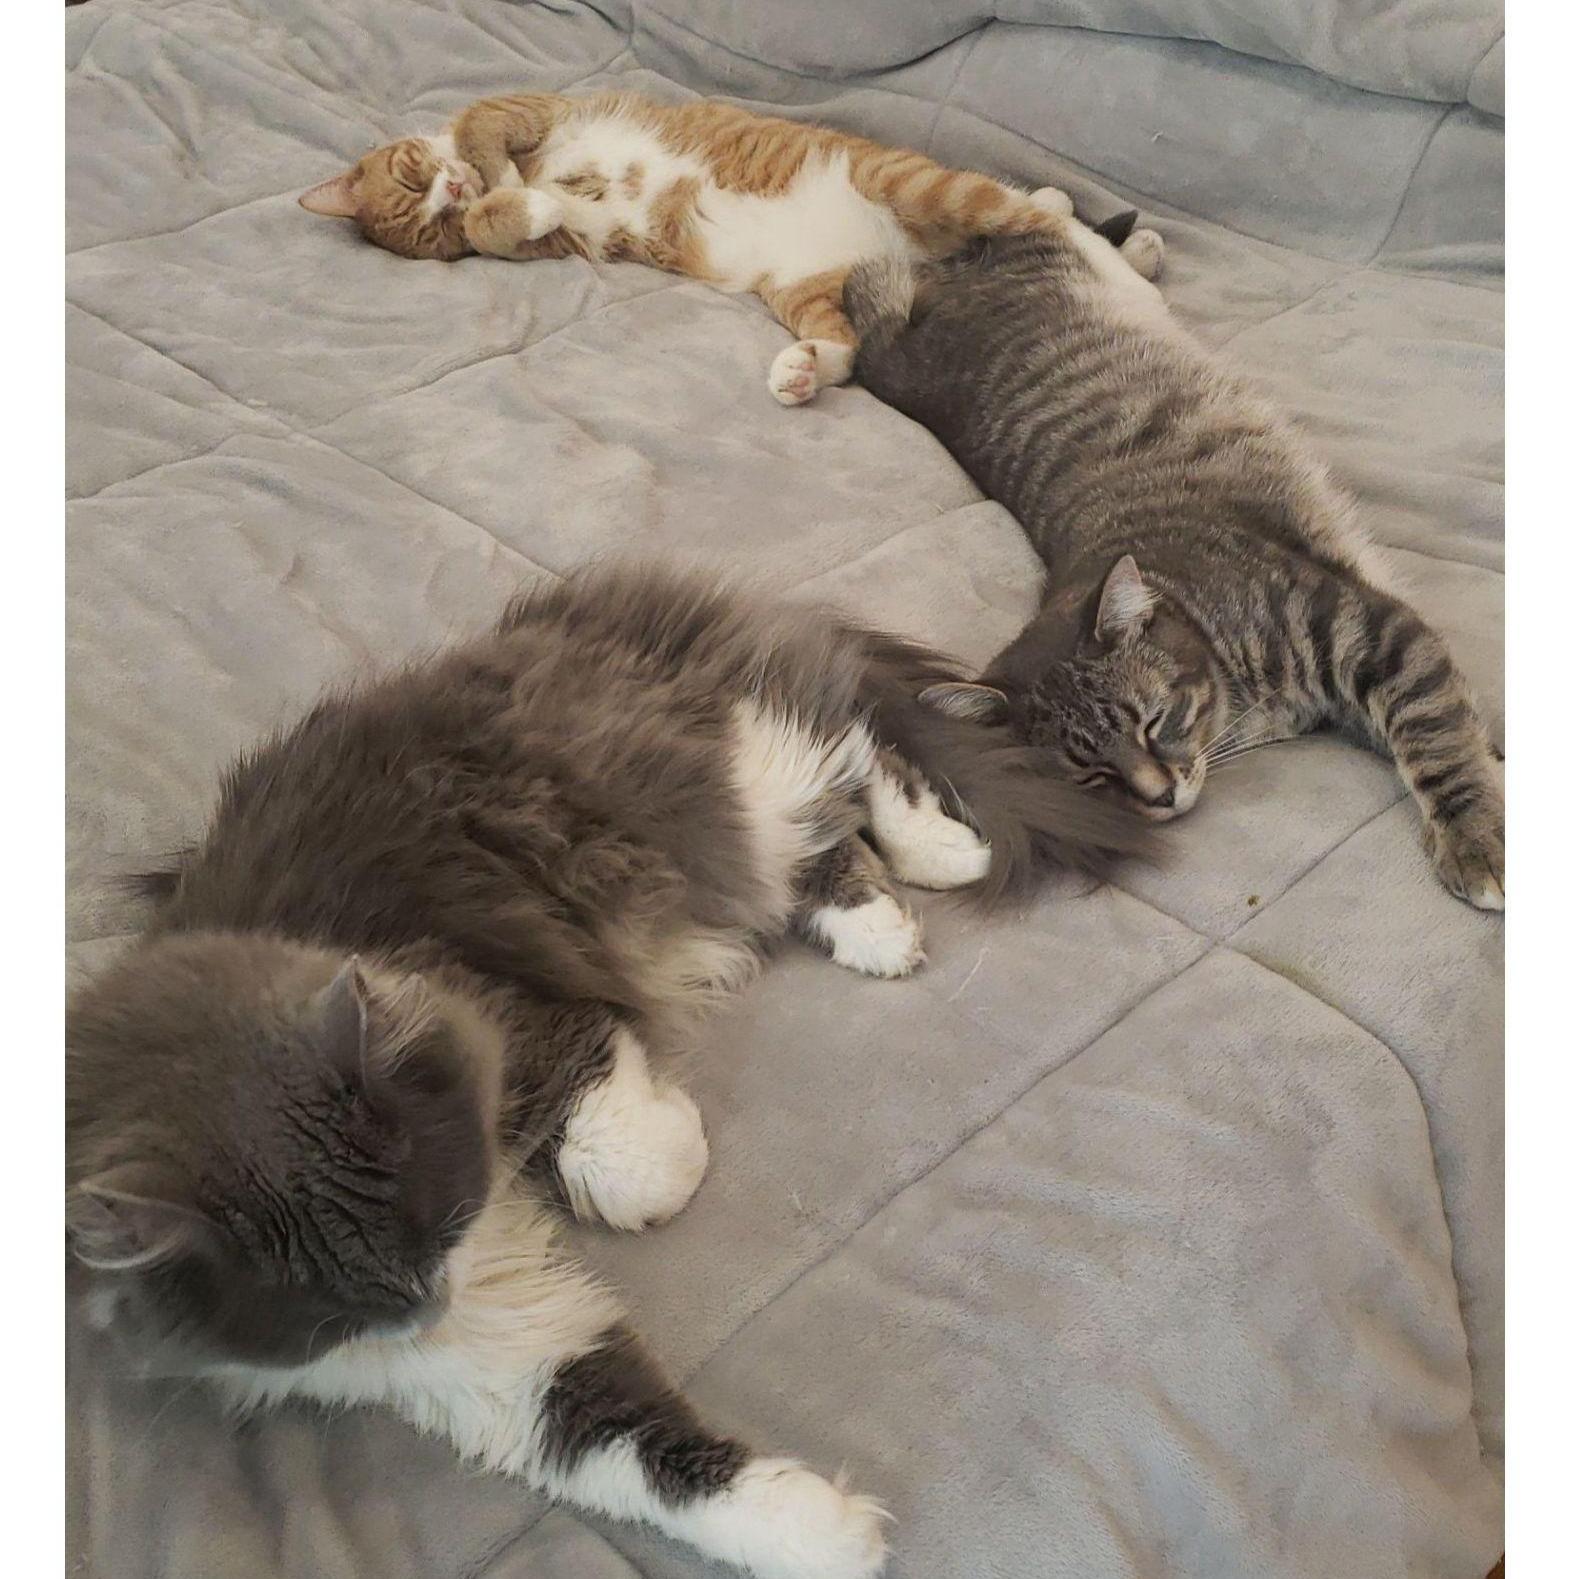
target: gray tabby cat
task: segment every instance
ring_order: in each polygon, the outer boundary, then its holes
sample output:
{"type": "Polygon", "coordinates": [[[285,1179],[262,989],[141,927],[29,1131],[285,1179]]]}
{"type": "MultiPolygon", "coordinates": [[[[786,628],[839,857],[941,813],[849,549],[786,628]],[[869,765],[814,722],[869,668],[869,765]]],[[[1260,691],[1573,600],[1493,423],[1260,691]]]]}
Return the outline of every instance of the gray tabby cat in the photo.
{"type": "Polygon", "coordinates": [[[961,716],[1008,720],[1019,737],[1055,750],[1078,783],[1103,786],[1160,821],[1194,805],[1210,769],[1249,748],[1332,725],[1389,754],[1423,814],[1426,849],[1448,890],[1482,909],[1504,908],[1504,803],[1497,755],[1466,684],[1439,636],[1385,586],[1383,574],[1345,499],[1284,423],[1205,353],[1169,316],[1158,293],[1096,240],[1072,231],[1066,240],[1052,235],[984,241],[940,264],[866,263],[846,284],[846,310],[863,338],[856,375],[874,393],[933,430],[984,490],[1018,517],[1049,569],[1043,610],[974,685],[942,684],[930,700],[961,716]]]}
{"type": "Polygon", "coordinates": [[[656,1527],[769,1579],[865,1579],[883,1566],[881,1510],[788,1460],[762,1457],[704,1427],[646,1357],[613,1298],[554,1250],[552,1219],[514,1186],[519,1173],[584,1216],[632,1231],[672,1216],[698,1188],[709,1154],[696,1104],[656,1063],[683,1042],[694,1009],[747,976],[766,943],[792,927],[856,971],[900,975],[920,962],[919,930],[889,879],[1001,897],[1056,863],[1091,867],[1146,832],[1138,822],[1043,774],[998,731],[941,717],[914,698],[959,672],[929,652],[810,611],[760,604],[694,579],[629,570],[584,575],[518,600],[494,634],[327,700],[233,766],[204,839],[147,884],[158,900],[147,935],[68,1007],[68,1223],[89,1321],[113,1334],[141,1373],[206,1375],[243,1407],[299,1396],[331,1405],[383,1403],[490,1468],[518,1474],[577,1504],[656,1527]],[[948,809],[922,776],[950,785],[948,809]]]}

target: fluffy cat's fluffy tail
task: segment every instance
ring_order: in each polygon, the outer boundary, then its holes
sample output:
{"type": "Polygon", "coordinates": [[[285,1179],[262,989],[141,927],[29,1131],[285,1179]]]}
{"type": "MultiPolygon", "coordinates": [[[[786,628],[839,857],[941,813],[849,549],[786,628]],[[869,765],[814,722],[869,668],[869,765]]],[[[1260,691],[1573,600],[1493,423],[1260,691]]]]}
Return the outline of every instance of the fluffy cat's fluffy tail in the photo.
{"type": "Polygon", "coordinates": [[[1100,877],[1118,858],[1154,856],[1160,846],[1153,830],[1135,814],[1074,785],[1056,773],[1045,752],[1015,743],[1004,726],[946,716],[918,699],[922,688],[959,674],[950,660],[898,638],[867,632],[869,662],[863,695],[877,740],[922,773],[943,800],[945,810],[973,827],[992,849],[989,873],[968,892],[986,907],[1023,895],[1054,870],[1074,870],[1100,877]]]}

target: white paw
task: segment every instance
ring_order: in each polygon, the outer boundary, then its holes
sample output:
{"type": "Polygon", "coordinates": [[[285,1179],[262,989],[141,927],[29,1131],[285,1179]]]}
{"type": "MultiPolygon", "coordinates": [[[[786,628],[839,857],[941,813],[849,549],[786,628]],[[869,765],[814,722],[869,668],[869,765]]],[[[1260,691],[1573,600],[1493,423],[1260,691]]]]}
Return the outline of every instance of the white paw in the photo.
{"type": "Polygon", "coordinates": [[[934,791],[922,786],[911,792],[889,773],[878,772],[867,789],[872,829],[890,871],[906,884],[940,891],[962,887],[986,877],[991,865],[991,848],[971,828],[945,814],[934,791]]]}
{"type": "Polygon", "coordinates": [[[1073,199],[1066,192],[1054,187],[1045,187],[1030,193],[1030,201],[1043,210],[1057,217],[1068,217],[1074,213],[1073,199]]]}
{"type": "Polygon", "coordinates": [[[887,1557],[883,1526],[888,1516],[874,1499],[844,1492],[824,1478],[790,1460],[756,1459],[747,1464],[724,1493],[694,1503],[684,1516],[684,1536],[707,1553],[746,1568],[761,1579],[876,1579],[887,1557]]]}
{"type": "Polygon", "coordinates": [[[861,905],[843,908],[826,905],[813,912],[807,924],[809,931],[829,947],[833,960],[846,968],[874,977],[891,978],[908,975],[924,961],[920,923],[890,895],[878,894],[861,905]]]}
{"type": "Polygon", "coordinates": [[[696,1103],[679,1087],[652,1079],[639,1043],[628,1031],[615,1032],[615,1056],[610,1074],[583,1093],[567,1121],[556,1163],[572,1208],[580,1218],[598,1218],[616,1228],[634,1230],[672,1217],[688,1202],[700,1184],[708,1163],[708,1146],[696,1103]]]}
{"type": "Polygon", "coordinates": [[[1160,271],[1164,257],[1165,245],[1162,237],[1156,231],[1148,229],[1137,229],[1122,243],[1119,249],[1121,255],[1141,278],[1149,281],[1154,280],[1160,271]]]}
{"type": "Polygon", "coordinates": [[[853,368],[855,348],[827,340],[802,340],[782,350],[771,364],[768,385],[770,392],[779,403],[788,406],[803,404],[811,400],[820,388],[847,380],[853,368]]]}
{"type": "Polygon", "coordinates": [[[526,239],[535,241],[558,229],[565,221],[566,214],[563,204],[553,195],[538,189],[521,187],[521,198],[526,224],[526,239]]]}

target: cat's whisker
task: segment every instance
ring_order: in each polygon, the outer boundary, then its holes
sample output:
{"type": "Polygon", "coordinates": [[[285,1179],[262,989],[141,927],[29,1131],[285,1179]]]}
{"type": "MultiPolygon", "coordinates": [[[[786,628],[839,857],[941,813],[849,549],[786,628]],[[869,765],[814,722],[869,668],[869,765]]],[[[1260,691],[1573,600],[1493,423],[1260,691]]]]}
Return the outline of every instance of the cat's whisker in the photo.
{"type": "Polygon", "coordinates": [[[1223,765],[1269,745],[1281,743],[1296,739],[1294,735],[1281,734],[1242,743],[1207,756],[1206,763],[1208,771],[1219,768],[1223,765]]]}
{"type": "Polygon", "coordinates": [[[1274,700],[1277,693],[1270,690],[1259,699],[1243,709],[1226,723],[1213,737],[1207,741],[1202,749],[1209,752],[1213,746],[1251,714],[1274,700]]]}

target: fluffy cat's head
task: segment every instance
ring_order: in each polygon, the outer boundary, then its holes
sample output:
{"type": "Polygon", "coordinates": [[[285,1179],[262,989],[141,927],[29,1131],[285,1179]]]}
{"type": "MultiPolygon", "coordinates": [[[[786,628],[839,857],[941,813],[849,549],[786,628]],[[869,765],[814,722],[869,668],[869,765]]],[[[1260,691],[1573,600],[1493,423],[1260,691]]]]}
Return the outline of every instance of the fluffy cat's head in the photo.
{"type": "Polygon", "coordinates": [[[1117,794],[1152,820],[1163,821],[1183,814],[1196,803],[1207,773],[1210,744],[1221,727],[1226,692],[1205,643],[1191,626],[1163,612],[1131,555],[1115,563],[1102,586],[1094,620],[1080,634],[1072,651],[1049,657],[1036,623],[989,669],[988,684],[938,684],[922,694],[927,703],[956,716],[1006,723],[1024,743],[1049,751],[1058,767],[1077,783],[1117,794]]]}
{"type": "Polygon", "coordinates": [[[368,241],[407,258],[453,260],[473,251],[462,229],[465,209],[483,193],[483,181],[475,169],[456,158],[449,138],[409,137],[368,153],[351,169],[306,191],[297,201],[316,215],[353,218],[368,241]]]}
{"type": "Polygon", "coordinates": [[[480,1021],[436,997],[419,978],[392,976],[327,952],[265,937],[195,933],[148,942],[74,998],[67,1016],[68,1239],[86,1269],[88,1318],[121,1339],[135,1368],[151,1374],[195,1371],[221,1364],[296,1366],[359,1334],[418,1331],[446,1308],[446,1259],[486,1197],[493,1149],[480,1021]]]}

